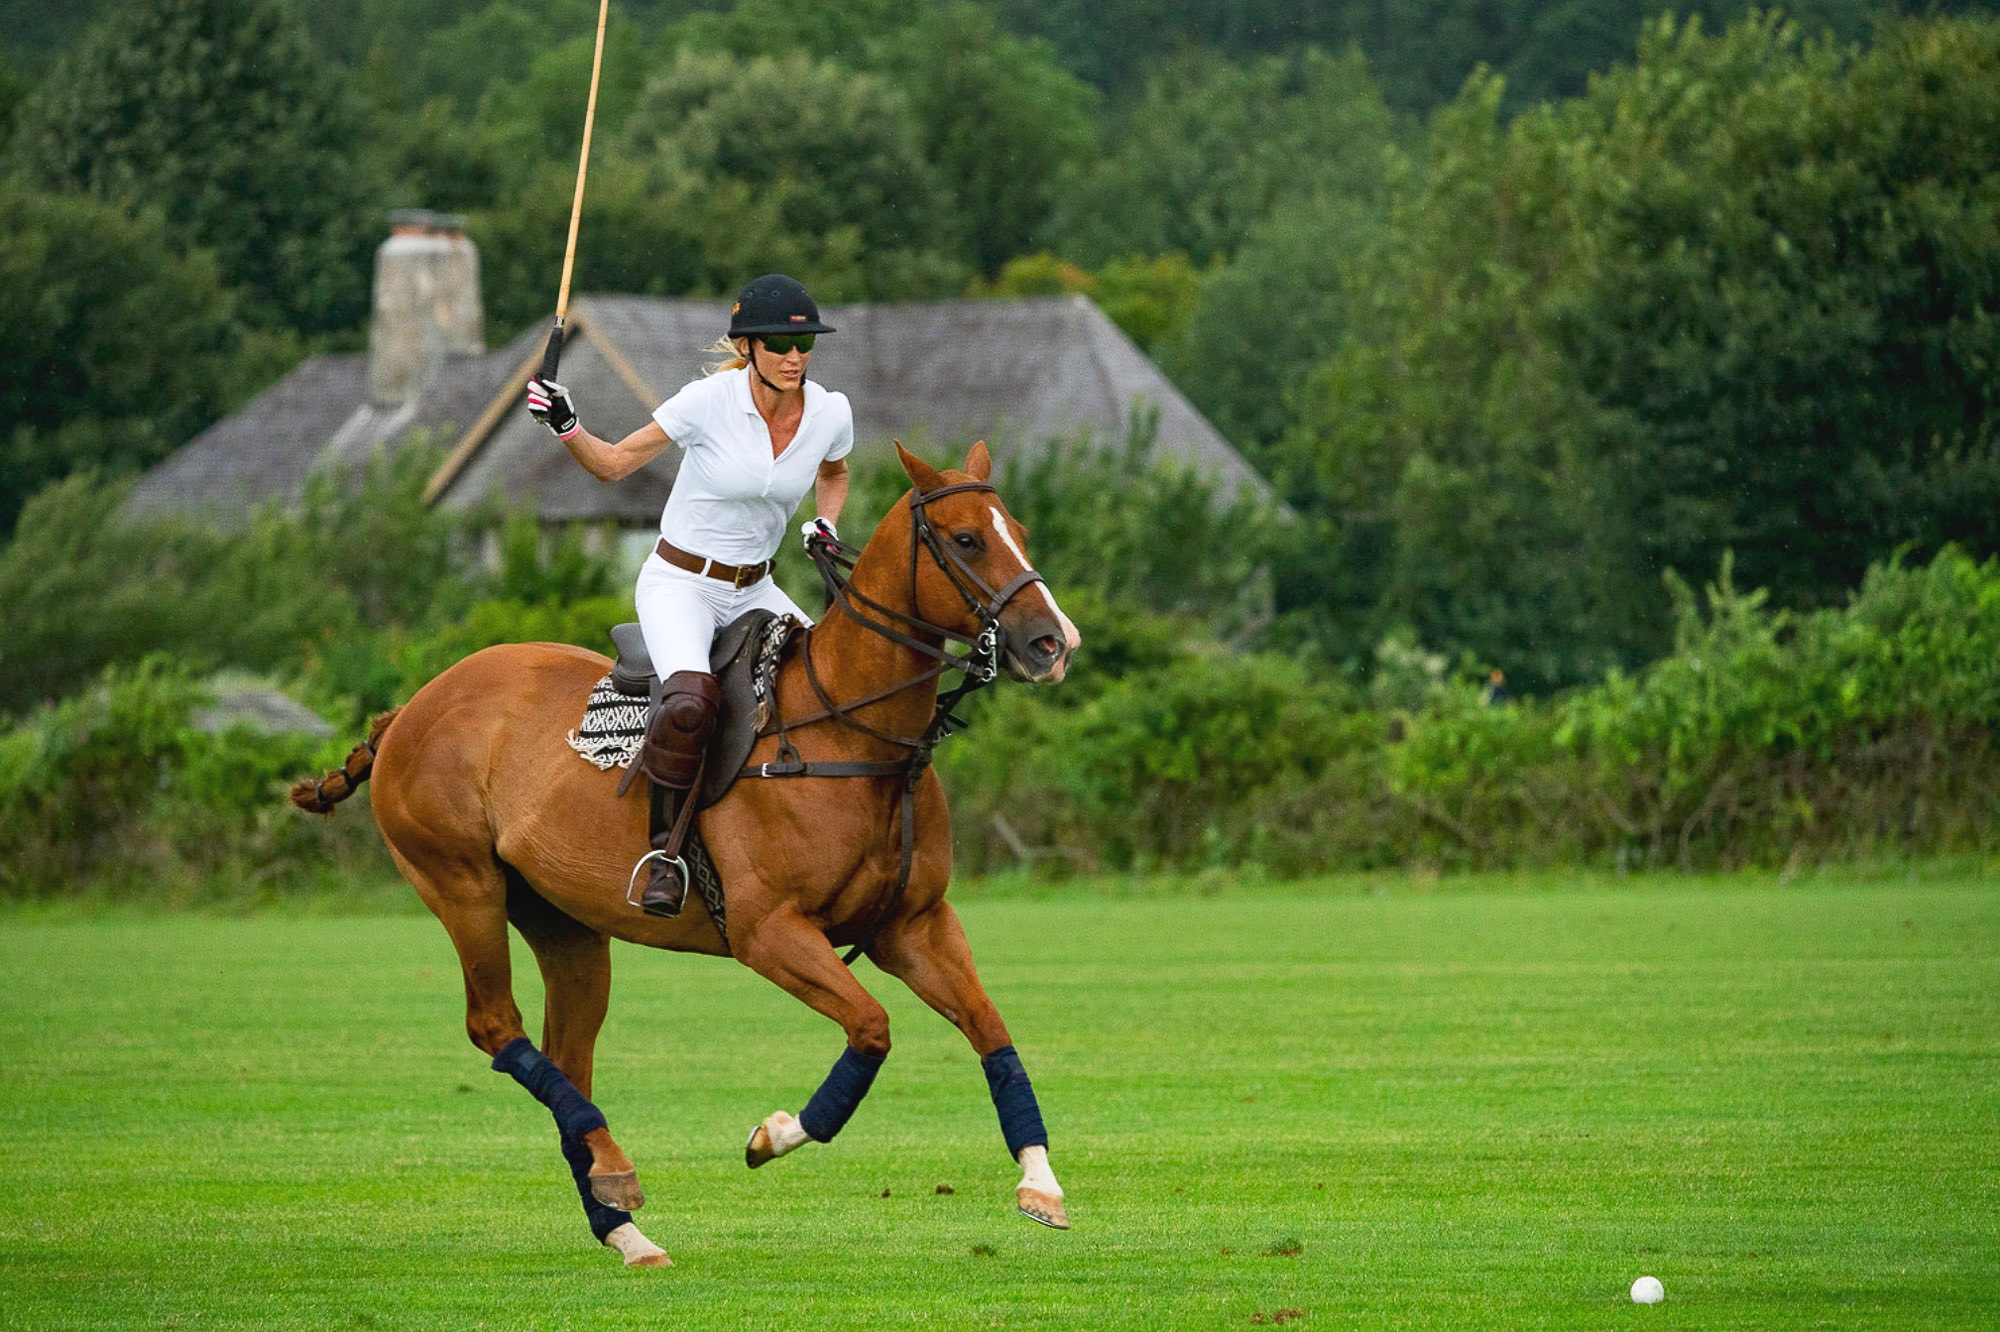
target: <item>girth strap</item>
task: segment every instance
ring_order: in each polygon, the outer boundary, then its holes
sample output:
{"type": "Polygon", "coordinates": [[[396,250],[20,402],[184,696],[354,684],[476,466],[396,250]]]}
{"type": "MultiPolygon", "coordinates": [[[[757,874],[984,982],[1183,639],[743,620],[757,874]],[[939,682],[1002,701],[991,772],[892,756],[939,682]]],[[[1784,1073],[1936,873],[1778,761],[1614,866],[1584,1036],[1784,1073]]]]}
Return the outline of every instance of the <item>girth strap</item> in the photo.
{"type": "Polygon", "coordinates": [[[789,761],[781,757],[778,761],[746,765],[738,774],[738,778],[822,777],[826,778],[855,777],[902,776],[908,773],[913,760],[849,761],[806,762],[795,757],[789,761]]]}
{"type": "Polygon", "coordinates": [[[848,967],[872,945],[884,923],[892,917],[906,893],[912,876],[914,859],[914,793],[928,764],[928,757],[898,760],[807,762],[798,759],[788,745],[781,753],[792,752],[793,760],[745,766],[739,778],[903,776],[904,784],[899,803],[899,867],[896,885],[863,934],[842,959],[848,967]]]}

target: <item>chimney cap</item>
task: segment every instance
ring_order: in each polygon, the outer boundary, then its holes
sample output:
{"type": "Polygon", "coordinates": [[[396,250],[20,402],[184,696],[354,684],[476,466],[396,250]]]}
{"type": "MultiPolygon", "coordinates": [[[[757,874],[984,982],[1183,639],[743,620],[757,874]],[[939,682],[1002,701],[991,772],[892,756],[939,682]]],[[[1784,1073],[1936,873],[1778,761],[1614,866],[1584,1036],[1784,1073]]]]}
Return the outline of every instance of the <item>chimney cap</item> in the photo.
{"type": "Polygon", "coordinates": [[[428,234],[454,236],[463,234],[466,222],[465,215],[441,212],[425,208],[401,208],[389,210],[388,217],[392,234],[428,234]]]}

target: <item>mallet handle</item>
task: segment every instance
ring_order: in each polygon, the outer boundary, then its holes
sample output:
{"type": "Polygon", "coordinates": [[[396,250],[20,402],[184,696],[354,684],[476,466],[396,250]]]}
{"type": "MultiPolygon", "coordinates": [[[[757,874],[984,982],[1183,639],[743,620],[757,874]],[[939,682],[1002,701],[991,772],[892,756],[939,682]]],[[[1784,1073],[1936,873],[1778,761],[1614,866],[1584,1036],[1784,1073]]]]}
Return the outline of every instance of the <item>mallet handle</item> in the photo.
{"type": "Polygon", "coordinates": [[[545,382],[554,381],[557,375],[561,356],[566,336],[566,332],[563,318],[559,315],[553,325],[545,347],[539,377],[545,382]]]}
{"type": "Polygon", "coordinates": [[[557,372],[564,335],[564,324],[570,292],[594,125],[595,106],[598,95],[609,0],[601,0],[576,185],[569,225],[554,326],[544,355],[542,378],[551,380],[557,372]]]}

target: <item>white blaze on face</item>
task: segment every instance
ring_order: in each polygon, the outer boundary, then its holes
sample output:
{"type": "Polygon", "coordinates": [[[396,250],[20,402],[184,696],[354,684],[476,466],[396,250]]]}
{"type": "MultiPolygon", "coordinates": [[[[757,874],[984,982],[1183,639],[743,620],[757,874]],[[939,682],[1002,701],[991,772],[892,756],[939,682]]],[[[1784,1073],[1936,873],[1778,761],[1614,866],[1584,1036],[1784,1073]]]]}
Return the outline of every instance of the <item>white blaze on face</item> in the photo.
{"type": "MultiPolygon", "coordinates": [[[[1059,681],[1066,671],[1069,656],[1080,644],[1080,636],[1074,625],[1062,611],[1044,582],[1037,581],[1033,587],[1042,597],[1061,628],[1064,638],[1065,650],[1054,671],[1054,678],[1059,681]]],[[[1001,543],[1016,558],[1023,570],[1033,568],[1024,552],[1012,536],[998,507],[990,505],[989,510],[993,527],[1001,543]]]]}

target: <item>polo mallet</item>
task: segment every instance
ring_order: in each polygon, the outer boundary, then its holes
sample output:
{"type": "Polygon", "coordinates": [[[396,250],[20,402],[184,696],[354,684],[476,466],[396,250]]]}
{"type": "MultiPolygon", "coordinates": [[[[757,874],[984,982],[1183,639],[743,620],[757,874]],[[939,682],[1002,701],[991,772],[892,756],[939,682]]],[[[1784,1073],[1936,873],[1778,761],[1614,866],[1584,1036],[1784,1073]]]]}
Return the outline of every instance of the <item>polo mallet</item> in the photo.
{"type": "Polygon", "coordinates": [[[565,339],[565,320],[571,285],[594,123],[595,105],[598,93],[609,0],[601,0],[575,193],[570,219],[555,319],[544,353],[540,375],[545,383],[556,378],[565,339]]]}

